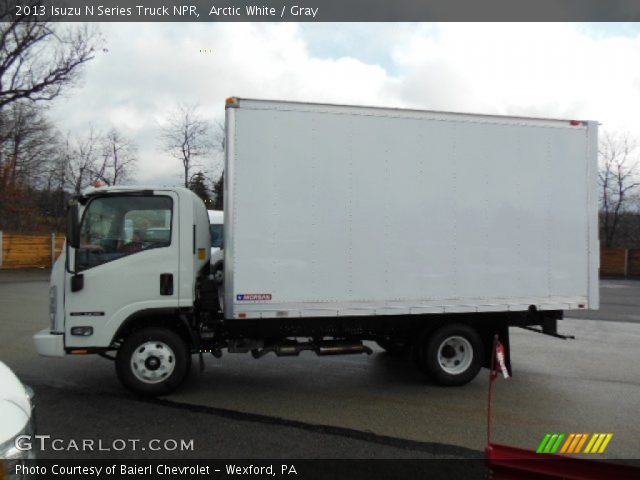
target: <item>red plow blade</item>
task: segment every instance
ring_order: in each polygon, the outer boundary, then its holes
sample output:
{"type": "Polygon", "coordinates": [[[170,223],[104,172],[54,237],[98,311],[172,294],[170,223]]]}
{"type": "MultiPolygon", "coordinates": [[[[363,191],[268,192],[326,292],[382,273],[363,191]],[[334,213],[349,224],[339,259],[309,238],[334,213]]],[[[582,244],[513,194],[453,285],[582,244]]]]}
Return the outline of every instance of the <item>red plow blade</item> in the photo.
{"type": "Polygon", "coordinates": [[[558,455],[538,452],[511,446],[491,443],[492,425],[492,400],[495,381],[501,372],[506,379],[511,375],[504,363],[504,348],[495,336],[488,397],[487,444],[485,451],[485,461],[489,473],[488,478],[492,480],[542,480],[546,479],[579,480],[640,480],[640,469],[635,464],[614,463],[580,458],[567,455],[558,455]],[[496,363],[500,371],[496,370],[496,363]]]}
{"type": "Polygon", "coordinates": [[[632,466],[621,464],[591,460],[559,455],[541,454],[525,449],[497,444],[489,444],[485,450],[485,457],[491,480],[526,480],[541,479],[590,480],[627,480],[640,479],[640,470],[632,466]]]}

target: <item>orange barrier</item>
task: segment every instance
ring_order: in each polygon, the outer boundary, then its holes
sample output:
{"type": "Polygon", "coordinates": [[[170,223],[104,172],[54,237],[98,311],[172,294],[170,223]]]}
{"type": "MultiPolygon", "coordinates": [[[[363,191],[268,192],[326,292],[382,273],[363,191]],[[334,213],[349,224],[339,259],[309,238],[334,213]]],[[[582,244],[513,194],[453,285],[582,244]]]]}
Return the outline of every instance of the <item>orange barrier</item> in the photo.
{"type": "Polygon", "coordinates": [[[0,269],[28,268],[49,268],[60,253],[64,242],[64,235],[53,233],[49,235],[28,235],[8,234],[4,232],[0,232],[0,269]]]}
{"type": "Polygon", "coordinates": [[[640,277],[640,249],[613,248],[601,247],[600,264],[600,276],[606,276],[633,277],[640,277]]]}
{"type": "Polygon", "coordinates": [[[600,275],[615,275],[624,276],[627,272],[626,263],[627,265],[627,249],[621,248],[601,248],[600,261],[600,275]]]}
{"type": "Polygon", "coordinates": [[[628,259],[627,268],[627,276],[636,276],[640,277],[640,249],[629,249],[627,259],[628,259]]]}

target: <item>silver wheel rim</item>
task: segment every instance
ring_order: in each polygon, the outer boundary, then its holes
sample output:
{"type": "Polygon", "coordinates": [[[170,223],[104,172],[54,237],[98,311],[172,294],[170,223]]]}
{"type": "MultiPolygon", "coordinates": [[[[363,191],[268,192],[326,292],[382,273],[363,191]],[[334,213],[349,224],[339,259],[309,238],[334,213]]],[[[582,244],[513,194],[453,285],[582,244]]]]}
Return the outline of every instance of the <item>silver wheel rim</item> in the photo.
{"type": "Polygon", "coordinates": [[[166,343],[158,341],[149,341],[138,346],[131,356],[131,369],[137,379],[144,383],[151,384],[157,384],[169,378],[175,369],[175,355],[172,349],[166,343]]]}
{"type": "Polygon", "coordinates": [[[457,375],[465,372],[470,366],[473,360],[473,349],[470,342],[466,338],[459,336],[452,336],[445,339],[440,345],[438,349],[438,363],[444,372],[451,375],[457,375]]]}

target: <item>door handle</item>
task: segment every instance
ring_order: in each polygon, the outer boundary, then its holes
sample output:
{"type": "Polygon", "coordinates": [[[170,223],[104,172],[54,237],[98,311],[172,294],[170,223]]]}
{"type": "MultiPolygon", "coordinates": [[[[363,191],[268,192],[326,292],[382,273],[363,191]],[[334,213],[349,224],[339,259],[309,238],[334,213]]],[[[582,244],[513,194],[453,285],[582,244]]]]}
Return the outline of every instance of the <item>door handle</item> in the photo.
{"type": "Polygon", "coordinates": [[[168,273],[160,274],[160,295],[173,295],[173,274],[168,273]]]}

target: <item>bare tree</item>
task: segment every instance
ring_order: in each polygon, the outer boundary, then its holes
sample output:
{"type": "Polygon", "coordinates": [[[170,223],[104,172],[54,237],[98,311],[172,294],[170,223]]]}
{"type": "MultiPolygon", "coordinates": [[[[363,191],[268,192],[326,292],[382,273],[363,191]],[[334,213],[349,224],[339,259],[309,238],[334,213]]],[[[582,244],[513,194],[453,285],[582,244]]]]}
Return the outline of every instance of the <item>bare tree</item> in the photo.
{"type": "Polygon", "coordinates": [[[38,217],[33,192],[46,187],[48,179],[48,162],[55,155],[57,141],[54,129],[44,117],[41,111],[32,105],[17,101],[0,113],[3,120],[0,124],[0,229],[7,228],[20,231],[33,228],[38,217]]]}
{"type": "Polygon", "coordinates": [[[85,137],[71,137],[68,133],[59,152],[57,160],[55,164],[58,169],[57,176],[64,179],[65,188],[71,191],[75,194],[80,194],[84,188],[92,185],[96,179],[95,173],[100,159],[100,151],[101,139],[91,128],[85,137]]]}
{"type": "Polygon", "coordinates": [[[192,171],[196,168],[203,168],[197,160],[209,153],[212,146],[209,137],[209,123],[199,115],[197,107],[188,107],[181,104],[171,116],[167,125],[163,130],[162,134],[164,145],[170,155],[179,160],[182,164],[184,185],[188,189],[192,178],[192,171]]]}
{"type": "Polygon", "coordinates": [[[63,141],[59,142],[57,153],[51,161],[48,176],[54,189],[66,190],[78,194],[85,188],[93,185],[98,181],[108,185],[115,185],[130,179],[135,169],[137,148],[133,142],[114,129],[105,135],[101,135],[92,128],[83,136],[71,136],[68,132],[63,141]]]}
{"type": "Polygon", "coordinates": [[[213,141],[213,148],[217,151],[223,153],[226,147],[226,135],[225,126],[223,122],[217,119],[214,126],[213,141]]]}
{"type": "Polygon", "coordinates": [[[599,171],[600,206],[605,246],[609,247],[613,245],[621,214],[627,209],[630,200],[634,191],[640,184],[637,177],[638,169],[637,142],[627,134],[620,134],[616,135],[607,133],[601,141],[599,147],[600,166],[599,171]]]}
{"type": "MultiPolygon", "coordinates": [[[[77,79],[82,66],[94,57],[98,40],[96,30],[89,26],[67,27],[58,24],[42,21],[42,17],[32,14],[39,11],[35,2],[24,2],[33,7],[27,10],[32,13],[0,24],[0,109],[18,100],[29,100],[36,102],[51,100],[60,94],[64,88],[73,84],[77,79]]],[[[3,18],[9,18],[11,3],[7,0],[0,0],[0,13],[3,18]]]]}
{"type": "Polygon", "coordinates": [[[103,181],[106,185],[116,185],[128,180],[130,180],[135,168],[137,160],[137,146],[130,140],[125,137],[113,127],[106,135],[103,140],[103,145],[102,160],[97,164],[93,173],[96,179],[103,181]]]}
{"type": "Polygon", "coordinates": [[[44,116],[41,110],[23,102],[18,102],[9,106],[2,114],[3,120],[0,124],[0,166],[6,176],[7,185],[14,185],[19,184],[29,187],[38,187],[46,177],[47,163],[54,153],[57,141],[54,129],[44,116]]]}
{"type": "Polygon", "coordinates": [[[93,58],[99,39],[96,27],[82,26],[66,26],[49,22],[40,13],[47,10],[34,0],[27,0],[21,4],[26,15],[15,17],[15,2],[0,0],[0,99],[0,221],[19,231],[31,231],[46,220],[42,216],[56,215],[57,209],[50,209],[48,200],[56,196],[62,198],[65,194],[60,179],[67,183],[66,165],[61,174],[57,168],[60,158],[58,137],[44,115],[46,102],[55,98],[78,79],[83,65],[93,58]]]}
{"type": "MultiPolygon", "coordinates": [[[[217,173],[217,179],[212,182],[212,191],[214,196],[212,208],[216,210],[223,210],[224,206],[224,200],[223,196],[224,188],[224,163],[222,167],[217,173]]],[[[214,149],[221,153],[224,153],[226,146],[226,137],[225,126],[223,122],[218,121],[215,123],[214,142],[214,149]]]]}

